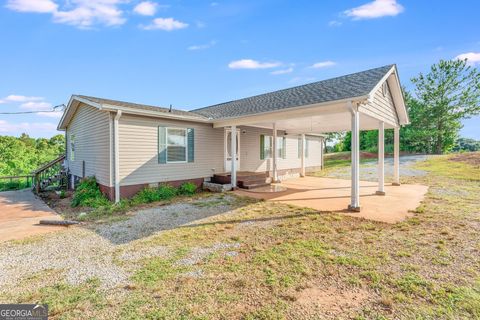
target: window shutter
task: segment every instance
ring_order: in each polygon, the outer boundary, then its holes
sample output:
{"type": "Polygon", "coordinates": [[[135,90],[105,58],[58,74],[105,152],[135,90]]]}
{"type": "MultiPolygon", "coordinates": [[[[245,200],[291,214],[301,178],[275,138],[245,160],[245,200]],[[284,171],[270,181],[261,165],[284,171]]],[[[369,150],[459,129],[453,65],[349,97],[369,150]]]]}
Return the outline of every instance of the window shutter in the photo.
{"type": "Polygon", "coordinates": [[[158,129],[158,163],[162,164],[166,164],[167,156],[167,150],[166,131],[166,127],[159,126],[158,129]]]}
{"type": "Polygon", "coordinates": [[[260,159],[263,160],[265,159],[265,137],[264,135],[260,135],[260,159]]]}
{"type": "Polygon", "coordinates": [[[286,139],[284,136],[282,139],[282,158],[285,159],[286,159],[286,139]]]}
{"type": "Polygon", "coordinates": [[[194,162],[194,152],[195,148],[194,133],[194,129],[192,128],[188,128],[187,131],[187,136],[188,154],[188,162],[194,162]]]}

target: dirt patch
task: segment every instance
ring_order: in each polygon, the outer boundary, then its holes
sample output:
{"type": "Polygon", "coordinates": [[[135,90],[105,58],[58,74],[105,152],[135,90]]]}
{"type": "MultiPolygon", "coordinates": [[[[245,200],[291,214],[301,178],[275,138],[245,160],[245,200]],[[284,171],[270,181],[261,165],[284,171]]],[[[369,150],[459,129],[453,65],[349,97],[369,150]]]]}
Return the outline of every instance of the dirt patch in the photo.
{"type": "Polygon", "coordinates": [[[360,288],[347,288],[341,289],[338,287],[333,286],[327,287],[315,287],[317,286],[307,288],[299,292],[296,298],[297,307],[305,312],[310,313],[323,316],[336,318],[337,316],[344,315],[346,311],[359,310],[365,305],[372,296],[367,290],[360,288]]]}
{"type": "Polygon", "coordinates": [[[469,164],[475,166],[480,166],[480,152],[472,152],[470,153],[463,153],[455,155],[451,157],[450,158],[451,161],[461,162],[469,164]]]}
{"type": "Polygon", "coordinates": [[[73,191],[67,191],[63,197],[60,196],[60,194],[54,191],[47,191],[39,194],[39,197],[51,208],[59,214],[63,216],[68,219],[76,219],[81,212],[86,212],[91,211],[91,208],[75,207],[77,208],[71,207],[71,203],[73,195],[73,191]]]}

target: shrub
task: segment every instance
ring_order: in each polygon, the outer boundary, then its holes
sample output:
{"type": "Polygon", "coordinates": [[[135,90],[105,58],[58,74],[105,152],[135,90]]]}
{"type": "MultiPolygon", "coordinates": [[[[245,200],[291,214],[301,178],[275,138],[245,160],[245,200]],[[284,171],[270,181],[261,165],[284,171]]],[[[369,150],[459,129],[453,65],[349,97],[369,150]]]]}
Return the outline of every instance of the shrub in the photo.
{"type": "Polygon", "coordinates": [[[166,184],[159,186],[158,190],[161,200],[167,200],[172,198],[176,196],[177,194],[177,189],[174,187],[170,185],[166,184]]]}
{"type": "Polygon", "coordinates": [[[184,183],[179,187],[178,192],[179,194],[184,195],[192,195],[196,192],[197,188],[197,187],[194,183],[188,182],[186,183],[184,183]]]}
{"type": "Polygon", "coordinates": [[[75,191],[71,204],[72,207],[82,206],[96,208],[103,206],[109,206],[111,203],[101,192],[95,178],[90,176],[89,178],[85,178],[80,182],[75,191]]]}
{"type": "Polygon", "coordinates": [[[131,201],[134,204],[149,203],[157,201],[165,200],[169,200],[177,195],[177,189],[169,185],[162,185],[158,188],[154,188],[148,187],[143,189],[134,196],[131,201]]]}
{"type": "Polygon", "coordinates": [[[138,192],[132,199],[132,203],[137,204],[144,203],[148,203],[161,200],[159,193],[157,188],[153,188],[147,187],[138,192]]]}

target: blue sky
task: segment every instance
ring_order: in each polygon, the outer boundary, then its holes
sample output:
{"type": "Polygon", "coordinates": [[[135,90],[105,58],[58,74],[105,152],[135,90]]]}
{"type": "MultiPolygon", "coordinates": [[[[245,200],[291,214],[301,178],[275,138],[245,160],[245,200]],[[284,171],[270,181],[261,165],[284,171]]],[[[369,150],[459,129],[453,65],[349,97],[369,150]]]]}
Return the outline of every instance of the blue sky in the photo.
{"type": "MultiPolygon", "coordinates": [[[[480,1],[357,0],[353,1],[290,1],[276,0],[206,1],[154,0],[146,1],[124,0],[3,0],[0,7],[0,37],[2,41],[0,52],[0,112],[48,110],[51,106],[67,102],[71,94],[82,94],[162,106],[172,105],[176,108],[187,110],[269,91],[293,86],[397,62],[402,84],[411,89],[410,78],[429,69],[430,65],[441,59],[450,59],[467,54],[473,66],[480,67],[480,24],[478,20],[480,1]]],[[[0,115],[0,135],[17,135],[25,131],[34,137],[54,135],[59,114],[51,113],[20,115],[0,115]]],[[[464,122],[463,136],[480,139],[480,116],[464,122]]]]}

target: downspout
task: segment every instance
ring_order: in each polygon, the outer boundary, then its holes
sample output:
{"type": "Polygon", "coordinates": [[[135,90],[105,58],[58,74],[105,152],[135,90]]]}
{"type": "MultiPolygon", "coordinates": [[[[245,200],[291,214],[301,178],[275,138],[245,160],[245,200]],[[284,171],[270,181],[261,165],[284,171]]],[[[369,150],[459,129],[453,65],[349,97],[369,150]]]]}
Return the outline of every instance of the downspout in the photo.
{"type": "Polygon", "coordinates": [[[115,203],[118,203],[120,200],[120,180],[119,159],[119,131],[118,126],[119,120],[122,114],[122,110],[118,110],[114,118],[114,172],[115,194],[115,203]]]}

